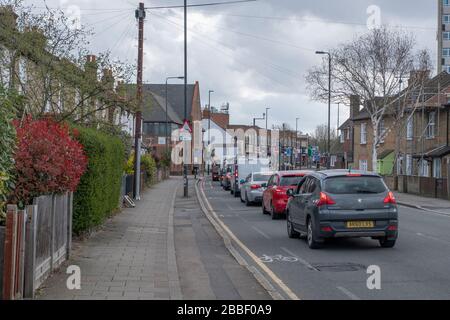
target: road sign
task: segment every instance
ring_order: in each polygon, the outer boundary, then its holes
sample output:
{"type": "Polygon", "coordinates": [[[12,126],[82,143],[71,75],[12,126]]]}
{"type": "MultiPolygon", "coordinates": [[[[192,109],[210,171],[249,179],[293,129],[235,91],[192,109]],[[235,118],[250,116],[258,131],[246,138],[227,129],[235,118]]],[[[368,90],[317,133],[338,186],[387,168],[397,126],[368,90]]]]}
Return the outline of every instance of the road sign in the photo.
{"type": "Polygon", "coordinates": [[[184,124],[183,125],[180,130],[182,132],[187,132],[192,133],[192,129],[191,128],[188,120],[185,120],[184,124]]]}

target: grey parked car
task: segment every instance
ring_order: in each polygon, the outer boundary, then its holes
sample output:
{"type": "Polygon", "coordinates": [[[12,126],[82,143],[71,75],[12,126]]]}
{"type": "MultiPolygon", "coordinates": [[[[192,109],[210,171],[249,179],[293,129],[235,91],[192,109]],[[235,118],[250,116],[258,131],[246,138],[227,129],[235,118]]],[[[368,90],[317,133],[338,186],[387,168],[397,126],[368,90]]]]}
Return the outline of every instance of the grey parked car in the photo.
{"type": "Polygon", "coordinates": [[[330,171],[315,172],[305,177],[299,184],[295,190],[288,190],[289,201],[287,207],[287,229],[289,238],[295,238],[305,234],[309,247],[313,249],[319,248],[326,238],[352,237],[370,237],[379,241],[381,246],[387,248],[394,247],[398,234],[398,211],[394,195],[387,187],[380,175],[365,172],[342,170],[328,170],[330,171]]]}
{"type": "Polygon", "coordinates": [[[262,203],[264,188],[263,190],[263,184],[267,184],[268,180],[269,180],[273,173],[271,172],[258,172],[256,173],[252,173],[247,176],[245,180],[241,181],[241,192],[240,194],[241,202],[245,202],[247,206],[249,206],[255,203],[262,203]]]}

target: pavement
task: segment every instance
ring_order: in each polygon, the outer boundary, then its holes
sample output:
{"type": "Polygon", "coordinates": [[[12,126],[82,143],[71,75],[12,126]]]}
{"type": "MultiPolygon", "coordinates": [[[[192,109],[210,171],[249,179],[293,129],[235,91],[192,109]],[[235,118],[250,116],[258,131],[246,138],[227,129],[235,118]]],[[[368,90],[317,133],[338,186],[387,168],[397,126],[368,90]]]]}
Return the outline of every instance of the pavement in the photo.
{"type": "Polygon", "coordinates": [[[432,198],[418,196],[418,195],[409,194],[396,192],[395,194],[398,204],[409,207],[444,215],[450,215],[450,201],[448,200],[432,198]]]}
{"type": "MultiPolygon", "coordinates": [[[[377,241],[369,238],[355,239],[338,239],[327,241],[323,248],[311,251],[303,239],[288,239],[285,220],[273,220],[268,216],[263,214],[260,206],[247,207],[220,187],[218,183],[207,180],[204,186],[206,198],[213,211],[221,221],[240,242],[243,246],[235,246],[246,260],[249,266],[259,270],[285,298],[287,289],[303,300],[334,300],[338,299],[359,300],[431,299],[450,300],[450,275],[448,271],[450,264],[450,217],[445,215],[405,206],[399,205],[399,238],[395,247],[390,249],[381,248],[377,241]],[[370,290],[367,285],[369,275],[367,271],[369,266],[379,266],[381,273],[381,289],[370,290]],[[261,262],[269,271],[261,269],[261,262]]],[[[411,203],[423,204],[425,200],[406,198],[399,194],[398,198],[411,203]]],[[[432,198],[430,204],[437,206],[432,198]]]]}
{"type": "Polygon", "coordinates": [[[49,278],[38,291],[36,298],[46,300],[135,300],[226,299],[264,300],[272,298],[250,272],[236,261],[225,246],[223,240],[205,217],[199,206],[194,188],[194,178],[190,179],[189,198],[183,198],[183,180],[178,177],[173,177],[143,192],[135,208],[126,209],[105,223],[101,229],[85,241],[75,241],[71,259],[49,278]],[[68,277],[66,270],[69,265],[79,266],[81,270],[81,290],[68,290],[66,284],[68,277]]]}

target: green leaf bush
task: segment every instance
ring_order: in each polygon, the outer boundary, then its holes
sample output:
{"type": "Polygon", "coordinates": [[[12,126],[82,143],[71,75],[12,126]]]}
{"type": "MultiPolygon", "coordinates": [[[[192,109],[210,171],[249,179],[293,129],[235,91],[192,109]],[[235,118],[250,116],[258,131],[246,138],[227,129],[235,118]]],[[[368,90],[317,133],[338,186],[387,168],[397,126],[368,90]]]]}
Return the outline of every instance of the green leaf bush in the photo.
{"type": "MultiPolygon", "coordinates": [[[[147,180],[146,181],[146,186],[150,186],[155,182],[157,173],[157,165],[155,159],[149,154],[142,154],[141,157],[141,172],[145,172],[147,180]]],[[[126,174],[130,175],[134,174],[134,153],[133,151],[125,164],[124,170],[126,174]]]]}
{"type": "Polygon", "coordinates": [[[13,93],[5,90],[0,85],[0,225],[3,225],[5,221],[5,207],[10,193],[14,188],[14,155],[16,144],[16,132],[13,124],[13,120],[15,116],[15,106],[18,102],[19,97],[13,93]]]}
{"type": "Polygon", "coordinates": [[[122,178],[124,171],[124,146],[120,138],[106,134],[94,129],[81,127],[76,127],[79,133],[77,139],[83,146],[88,159],[88,165],[87,170],[80,180],[80,183],[74,195],[74,199],[73,230],[75,234],[80,234],[102,224],[119,206],[120,194],[122,178]]]}

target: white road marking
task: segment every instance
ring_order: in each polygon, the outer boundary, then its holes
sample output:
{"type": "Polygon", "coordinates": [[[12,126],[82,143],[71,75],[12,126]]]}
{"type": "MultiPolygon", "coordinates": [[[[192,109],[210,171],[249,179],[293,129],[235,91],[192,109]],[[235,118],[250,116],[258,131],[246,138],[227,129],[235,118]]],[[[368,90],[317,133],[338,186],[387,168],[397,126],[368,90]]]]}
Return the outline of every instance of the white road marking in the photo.
{"type": "Polygon", "coordinates": [[[339,286],[336,288],[339,290],[352,300],[361,300],[360,298],[351,292],[347,289],[343,287],[339,286]]]}
{"type": "Polygon", "coordinates": [[[450,213],[440,212],[442,211],[433,210],[421,207],[419,208],[413,208],[409,206],[401,205],[401,204],[398,206],[405,208],[421,211],[422,211],[429,214],[437,215],[442,217],[442,216],[446,217],[450,217],[450,213]]]}
{"type": "Polygon", "coordinates": [[[262,231],[256,227],[253,226],[252,229],[254,229],[254,230],[265,238],[269,240],[271,239],[269,236],[262,231]]]}
{"type": "Polygon", "coordinates": [[[305,260],[301,258],[297,255],[286,248],[282,247],[281,246],[281,250],[285,251],[287,253],[293,257],[297,258],[299,262],[303,264],[306,267],[311,270],[318,271],[317,269],[308,262],[305,260]]]}
{"type": "Polygon", "coordinates": [[[418,236],[429,239],[443,243],[447,243],[446,244],[450,243],[450,241],[444,240],[433,236],[427,235],[420,233],[416,233],[417,235],[418,236]]]}
{"type": "MultiPolygon", "coordinates": [[[[263,263],[260,260],[250,249],[237,238],[234,234],[223,222],[217,215],[217,214],[212,207],[207,198],[203,188],[205,184],[201,184],[202,188],[201,187],[199,191],[195,184],[196,191],[202,195],[199,197],[200,205],[206,207],[204,211],[208,218],[211,218],[210,222],[214,225],[218,224],[220,229],[216,228],[220,234],[224,237],[225,244],[229,247],[235,251],[233,247],[226,244],[231,244],[231,240],[235,242],[253,261],[272,281],[278,285],[285,294],[287,296],[292,300],[301,300],[278,276],[269,268],[263,263]],[[222,230],[226,235],[222,235],[222,230]]],[[[276,290],[270,290],[269,292],[273,297],[278,295],[278,298],[282,298],[276,290]]],[[[239,258],[243,259],[242,257],[239,258]]]]}

